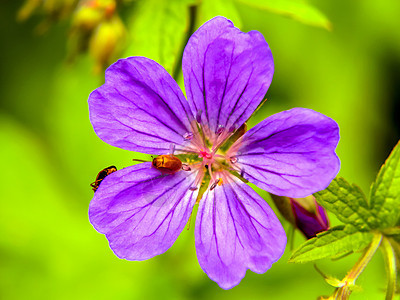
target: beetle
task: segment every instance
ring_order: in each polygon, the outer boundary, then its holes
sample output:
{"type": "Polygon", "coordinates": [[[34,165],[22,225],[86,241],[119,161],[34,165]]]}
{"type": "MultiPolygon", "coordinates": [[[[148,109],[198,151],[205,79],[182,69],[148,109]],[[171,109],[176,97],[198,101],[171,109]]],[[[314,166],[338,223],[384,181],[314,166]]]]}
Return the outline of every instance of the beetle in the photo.
{"type": "Polygon", "coordinates": [[[163,175],[168,174],[173,174],[177,172],[182,169],[182,164],[181,160],[177,157],[171,154],[169,155],[160,155],[154,158],[152,162],[152,166],[156,169],[160,171],[163,175]]]}
{"type": "Polygon", "coordinates": [[[110,166],[106,168],[105,168],[99,172],[97,176],[95,181],[89,185],[92,187],[92,188],[94,192],[96,192],[102,181],[105,177],[117,171],[117,168],[114,166],[110,166]]]}

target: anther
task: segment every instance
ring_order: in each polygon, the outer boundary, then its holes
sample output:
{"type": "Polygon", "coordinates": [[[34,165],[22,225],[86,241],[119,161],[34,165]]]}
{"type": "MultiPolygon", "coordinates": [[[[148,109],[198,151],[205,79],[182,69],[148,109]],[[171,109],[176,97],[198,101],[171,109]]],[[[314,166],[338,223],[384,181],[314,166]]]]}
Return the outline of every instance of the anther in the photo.
{"type": "Polygon", "coordinates": [[[196,118],[197,123],[201,124],[201,120],[202,110],[201,109],[197,111],[196,118]]]}
{"type": "Polygon", "coordinates": [[[215,190],[215,188],[217,185],[217,183],[215,182],[211,185],[210,190],[211,192],[214,188],[215,190]]]}
{"type": "Polygon", "coordinates": [[[241,177],[244,177],[245,172],[244,168],[242,168],[240,174],[241,177]]]}
{"type": "Polygon", "coordinates": [[[236,126],[234,125],[232,125],[228,130],[229,133],[234,133],[232,132],[236,131],[236,126]]]}
{"type": "Polygon", "coordinates": [[[193,133],[189,132],[186,132],[183,136],[184,140],[191,140],[193,137],[193,133]]]}
{"type": "Polygon", "coordinates": [[[211,185],[210,190],[211,191],[216,188],[216,187],[221,185],[222,184],[222,181],[220,177],[218,180],[217,180],[211,185]],[[221,181],[221,184],[220,183],[221,181]]]}
{"type": "Polygon", "coordinates": [[[189,187],[189,190],[194,191],[195,191],[199,188],[195,187],[189,187]]]}
{"type": "Polygon", "coordinates": [[[191,167],[185,164],[182,164],[182,170],[187,171],[191,171],[191,167]]]}
{"type": "Polygon", "coordinates": [[[231,163],[234,164],[238,162],[238,158],[236,157],[231,157],[230,160],[231,163]]]}
{"type": "Polygon", "coordinates": [[[215,132],[218,136],[219,135],[225,130],[225,127],[224,126],[220,124],[219,126],[218,124],[218,127],[215,132]]]}

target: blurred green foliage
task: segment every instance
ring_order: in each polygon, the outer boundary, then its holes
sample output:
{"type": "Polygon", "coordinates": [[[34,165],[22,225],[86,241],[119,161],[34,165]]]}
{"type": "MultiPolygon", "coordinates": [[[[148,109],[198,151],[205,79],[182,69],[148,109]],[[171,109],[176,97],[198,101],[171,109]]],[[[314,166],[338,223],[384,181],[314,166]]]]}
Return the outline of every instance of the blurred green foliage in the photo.
{"type": "MultiPolygon", "coordinates": [[[[203,273],[197,262],[194,245],[194,217],[190,229],[183,232],[171,250],[146,262],[131,262],[120,260],[110,250],[104,236],[97,233],[88,222],[87,209],[93,193],[89,185],[101,169],[113,164],[120,168],[132,165],[132,157],[146,160],[147,156],[114,148],[102,142],[94,133],[88,117],[87,99],[90,92],[104,82],[104,76],[93,74],[93,58],[86,54],[71,65],[65,63],[69,23],[65,20],[54,24],[45,35],[35,36],[33,29],[42,19],[35,15],[24,23],[16,23],[16,15],[22,3],[14,0],[0,3],[1,60],[0,69],[0,152],[2,171],[0,175],[1,199],[0,222],[0,299],[286,299],[314,299],[319,295],[330,294],[332,290],[321,278],[311,265],[286,264],[290,254],[289,246],[282,259],[263,275],[248,272],[240,285],[229,291],[222,290],[203,273]]],[[[332,31],[322,29],[328,25],[308,26],[297,21],[303,14],[265,9],[239,1],[205,0],[201,1],[136,1],[130,3],[120,13],[129,33],[125,56],[144,55],[158,60],[182,82],[179,66],[180,55],[191,27],[196,28],[211,17],[223,14],[244,31],[257,30],[263,33],[272,50],[275,61],[275,74],[266,103],[249,122],[250,127],[273,113],[295,107],[311,108],[334,118],[341,128],[341,140],[337,151],[342,162],[340,175],[366,190],[400,136],[400,17],[400,2],[396,0],[333,1],[309,1],[321,24],[332,24],[332,31]],[[137,11],[150,9],[155,16],[153,22],[137,11]],[[152,35],[147,38],[143,31],[149,28],[152,35]],[[195,12],[189,10],[187,5],[197,5],[195,12]],[[189,18],[196,14],[194,24],[189,18]]],[[[351,299],[383,299],[386,286],[382,258],[377,254],[357,282],[364,289],[353,294],[351,299]]],[[[349,257],[336,262],[320,261],[320,267],[342,277],[357,258],[349,257]]],[[[297,234],[295,244],[300,244],[304,239],[297,234]]],[[[269,201],[266,193],[258,189],[259,193],[269,201]]],[[[290,225],[282,220],[285,230],[290,225]]],[[[264,5],[270,1],[254,1],[264,5]]],[[[333,226],[339,223],[333,218],[333,226]]]]}

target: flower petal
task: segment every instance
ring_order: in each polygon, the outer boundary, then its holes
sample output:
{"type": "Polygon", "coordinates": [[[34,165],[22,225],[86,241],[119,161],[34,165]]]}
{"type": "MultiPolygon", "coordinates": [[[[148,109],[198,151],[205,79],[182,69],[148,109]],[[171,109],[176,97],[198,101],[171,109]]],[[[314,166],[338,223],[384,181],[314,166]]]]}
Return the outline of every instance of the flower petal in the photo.
{"type": "Polygon", "coordinates": [[[212,280],[216,281],[221,288],[228,289],[238,284],[245,275],[247,268],[257,273],[264,273],[282,256],[286,243],[286,235],[275,214],[265,201],[251,188],[237,179],[233,178],[227,182],[211,191],[207,191],[200,203],[196,218],[195,239],[198,259],[201,267],[212,280]]]}
{"type": "Polygon", "coordinates": [[[306,237],[308,239],[315,237],[317,233],[328,230],[329,226],[327,216],[325,211],[323,207],[318,205],[315,199],[315,208],[318,210],[315,212],[310,212],[304,208],[301,204],[297,202],[297,199],[291,198],[291,203],[293,211],[295,216],[296,226],[306,237]]]}
{"type": "Polygon", "coordinates": [[[182,64],[186,93],[193,114],[197,114],[201,109],[202,113],[202,122],[209,124],[210,129],[215,132],[219,125],[228,129],[232,127],[238,128],[247,120],[262,100],[268,89],[272,79],[274,67],[271,51],[263,36],[258,31],[251,31],[245,34],[233,26],[232,22],[222,17],[216,17],[202,25],[191,37],[184,51],[182,64]]]}
{"type": "Polygon", "coordinates": [[[102,140],[114,146],[128,150],[142,152],[150,154],[165,154],[172,144],[182,144],[184,140],[183,136],[190,131],[190,120],[192,116],[188,104],[182,92],[177,84],[161,65],[149,59],[142,57],[132,57],[124,59],[120,59],[106,70],[106,83],[95,90],[90,94],[89,103],[90,119],[96,133],[102,140]]]}
{"type": "Polygon", "coordinates": [[[119,258],[131,260],[144,260],[163,253],[171,247],[187,223],[198,193],[188,190],[195,179],[194,174],[184,171],[180,171],[172,175],[161,175],[160,171],[151,167],[151,163],[143,163],[135,166],[128,167],[111,174],[104,179],[90,204],[89,213],[90,221],[97,231],[106,235],[112,249],[119,258]]]}
{"type": "Polygon", "coordinates": [[[315,192],[325,189],[337,174],[340,167],[340,162],[335,152],[339,139],[339,127],[335,121],[324,115],[309,109],[295,108],[271,116],[261,122],[244,134],[229,150],[228,155],[237,158],[237,162],[233,166],[240,169],[244,178],[273,194],[297,198],[305,197],[315,192]]]}

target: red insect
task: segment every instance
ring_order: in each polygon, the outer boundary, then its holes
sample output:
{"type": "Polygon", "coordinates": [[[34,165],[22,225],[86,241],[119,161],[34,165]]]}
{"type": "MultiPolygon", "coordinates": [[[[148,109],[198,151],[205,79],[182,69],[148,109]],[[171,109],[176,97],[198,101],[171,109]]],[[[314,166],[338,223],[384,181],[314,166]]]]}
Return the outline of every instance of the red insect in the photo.
{"type": "Polygon", "coordinates": [[[160,155],[154,158],[152,162],[152,166],[158,170],[163,174],[173,174],[177,172],[182,169],[182,163],[180,159],[175,156],[171,154],[169,155],[160,155]]]}
{"type": "Polygon", "coordinates": [[[99,172],[97,176],[95,181],[89,185],[93,188],[94,193],[95,192],[96,192],[100,184],[105,177],[117,171],[117,168],[114,166],[110,166],[106,168],[105,168],[99,172]]]}

